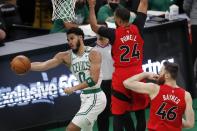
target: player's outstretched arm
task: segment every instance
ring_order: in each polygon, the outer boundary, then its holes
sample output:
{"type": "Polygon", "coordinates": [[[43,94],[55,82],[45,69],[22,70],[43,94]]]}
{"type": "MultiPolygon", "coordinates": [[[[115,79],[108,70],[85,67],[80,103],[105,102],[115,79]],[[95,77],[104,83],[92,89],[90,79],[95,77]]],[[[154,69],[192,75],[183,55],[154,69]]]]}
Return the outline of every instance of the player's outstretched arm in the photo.
{"type": "Polygon", "coordinates": [[[90,70],[90,77],[88,78],[82,83],[76,86],[70,88],[66,88],[64,91],[66,92],[64,93],[71,94],[75,91],[84,89],[88,87],[92,87],[96,85],[99,79],[100,74],[101,62],[101,54],[98,52],[94,50],[89,54],[90,63],[91,61],[90,70]]]}
{"type": "Polygon", "coordinates": [[[96,0],[88,0],[89,6],[89,12],[90,12],[89,16],[89,20],[92,30],[96,33],[98,33],[99,25],[98,26],[97,21],[95,11],[96,0]]]}
{"type": "Polygon", "coordinates": [[[186,92],[185,95],[186,108],[185,111],[185,120],[183,117],[182,122],[183,128],[192,128],[194,125],[195,120],[195,116],[194,111],[192,105],[192,100],[191,96],[189,92],[186,92]]]}
{"type": "Polygon", "coordinates": [[[145,79],[156,80],[158,77],[158,75],[153,73],[144,72],[139,74],[138,74],[130,78],[126,79],[123,83],[125,87],[126,88],[138,93],[148,94],[151,97],[149,98],[153,98],[158,94],[159,90],[159,86],[153,83],[149,83],[139,82],[145,79]]]}
{"type": "Polygon", "coordinates": [[[148,0],[140,0],[140,4],[139,4],[137,12],[141,12],[142,13],[147,14],[148,6],[148,0]]]}
{"type": "Polygon", "coordinates": [[[66,52],[61,52],[57,54],[51,59],[43,62],[32,62],[31,65],[31,71],[45,71],[55,67],[63,63],[64,62],[64,58],[66,54],[66,52]]]}

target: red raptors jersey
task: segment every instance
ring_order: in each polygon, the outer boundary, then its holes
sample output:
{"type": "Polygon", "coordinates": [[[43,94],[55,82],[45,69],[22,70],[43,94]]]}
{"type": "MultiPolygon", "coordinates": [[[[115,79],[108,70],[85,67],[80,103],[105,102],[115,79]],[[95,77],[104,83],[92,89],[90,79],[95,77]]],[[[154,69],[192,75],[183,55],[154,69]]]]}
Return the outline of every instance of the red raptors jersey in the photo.
{"type": "Polygon", "coordinates": [[[142,38],[136,25],[131,25],[127,27],[118,27],[115,32],[115,41],[113,45],[112,46],[112,58],[113,56],[115,70],[113,74],[112,81],[112,86],[113,90],[117,91],[132,99],[131,103],[120,100],[112,96],[112,113],[115,114],[122,114],[126,112],[131,111],[141,110],[146,108],[149,102],[149,98],[148,95],[140,94],[134,92],[125,88],[123,84],[123,81],[128,78],[132,76],[140,73],[143,72],[142,66],[143,52],[143,48],[144,42],[142,38]]]}
{"type": "Polygon", "coordinates": [[[135,68],[139,66],[139,68],[142,68],[143,50],[143,46],[144,42],[140,35],[138,28],[134,25],[131,25],[127,27],[120,27],[116,29],[116,35],[115,41],[112,47],[112,53],[114,61],[114,65],[116,68],[119,67],[130,67],[134,66],[135,68]]]}
{"type": "Polygon", "coordinates": [[[185,90],[181,88],[173,88],[167,85],[161,85],[160,88],[159,94],[151,101],[150,116],[149,122],[148,123],[148,127],[149,131],[181,131],[182,127],[182,118],[186,107],[185,98],[185,90]]]}

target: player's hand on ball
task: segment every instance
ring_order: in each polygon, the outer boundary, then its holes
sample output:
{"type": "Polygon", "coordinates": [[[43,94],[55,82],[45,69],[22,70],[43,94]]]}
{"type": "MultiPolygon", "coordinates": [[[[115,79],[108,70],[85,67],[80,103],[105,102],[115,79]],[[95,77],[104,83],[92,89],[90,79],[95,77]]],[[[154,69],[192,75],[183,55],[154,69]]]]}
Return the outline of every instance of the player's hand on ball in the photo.
{"type": "Polygon", "coordinates": [[[159,77],[159,75],[154,73],[148,72],[147,73],[147,79],[151,80],[155,80],[154,81],[158,79],[159,77]]]}
{"type": "Polygon", "coordinates": [[[64,91],[66,94],[72,94],[74,92],[73,88],[69,87],[70,88],[65,88],[64,91]]]}

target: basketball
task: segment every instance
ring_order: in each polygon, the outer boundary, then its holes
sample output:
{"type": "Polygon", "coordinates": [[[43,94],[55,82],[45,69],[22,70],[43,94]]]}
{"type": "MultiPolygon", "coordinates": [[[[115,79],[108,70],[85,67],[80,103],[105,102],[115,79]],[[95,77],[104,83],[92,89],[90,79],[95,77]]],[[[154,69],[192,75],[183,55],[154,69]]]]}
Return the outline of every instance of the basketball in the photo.
{"type": "Polygon", "coordinates": [[[27,73],[30,69],[31,67],[31,63],[29,59],[30,58],[25,57],[27,56],[20,55],[18,56],[17,56],[14,58],[13,59],[11,62],[11,69],[17,74],[23,74],[27,73]]]}

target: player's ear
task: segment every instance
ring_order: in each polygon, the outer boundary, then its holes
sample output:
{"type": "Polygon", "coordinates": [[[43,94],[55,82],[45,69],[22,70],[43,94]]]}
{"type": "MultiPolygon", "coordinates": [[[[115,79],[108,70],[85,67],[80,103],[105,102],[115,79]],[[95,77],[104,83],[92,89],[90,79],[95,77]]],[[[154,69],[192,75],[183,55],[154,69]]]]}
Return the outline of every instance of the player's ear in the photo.
{"type": "Polygon", "coordinates": [[[166,72],[165,75],[165,79],[169,79],[170,77],[170,73],[166,72]]]}
{"type": "Polygon", "coordinates": [[[79,36],[80,40],[83,40],[83,36],[81,35],[79,36]]]}

